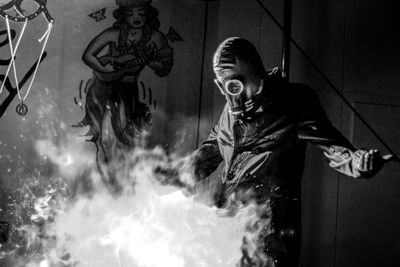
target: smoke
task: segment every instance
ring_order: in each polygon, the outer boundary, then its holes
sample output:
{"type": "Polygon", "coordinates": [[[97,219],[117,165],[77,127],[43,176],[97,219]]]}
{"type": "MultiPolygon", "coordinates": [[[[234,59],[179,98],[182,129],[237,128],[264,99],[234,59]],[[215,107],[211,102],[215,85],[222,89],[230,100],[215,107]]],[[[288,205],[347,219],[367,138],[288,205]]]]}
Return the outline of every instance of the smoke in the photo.
{"type": "MultiPolygon", "coordinates": [[[[59,121],[54,102],[49,105],[39,105],[38,115],[47,121],[42,127],[42,133],[34,143],[38,166],[35,171],[18,179],[18,188],[14,194],[5,219],[13,225],[9,242],[0,248],[0,266],[26,266],[30,267],[71,266],[79,267],[83,266],[154,267],[162,266],[183,267],[214,267],[235,266],[242,256],[243,242],[245,236],[249,241],[247,245],[255,253],[257,246],[250,243],[264,227],[260,227],[249,235],[249,222],[253,225],[258,225],[260,213],[259,206],[251,202],[236,209],[234,213],[201,203],[196,195],[187,195],[189,191],[181,187],[194,187],[193,171],[190,165],[190,157],[182,154],[185,139],[191,135],[183,131],[177,135],[176,151],[164,151],[161,147],[146,148],[145,136],[137,141],[136,148],[131,150],[115,145],[108,145],[109,159],[106,163],[102,160],[96,161],[96,152],[94,146],[75,134],[69,133],[67,124],[59,121]],[[104,182],[111,177],[118,185],[118,190],[110,190],[110,185],[104,182]]],[[[263,212],[268,212],[267,206],[263,212]]]]}
{"type": "Polygon", "coordinates": [[[67,179],[72,180],[76,178],[94,164],[95,158],[93,152],[87,150],[85,142],[79,138],[68,134],[65,138],[67,140],[59,145],[56,144],[54,140],[48,139],[39,140],[35,142],[35,149],[37,152],[37,154],[45,159],[49,159],[57,167],[59,175],[67,179]]]}
{"type": "Polygon", "coordinates": [[[30,222],[20,226],[18,232],[23,233],[24,241],[19,243],[25,248],[19,252],[23,256],[12,266],[99,266],[133,266],[142,267],[175,266],[234,266],[241,257],[241,245],[245,223],[257,215],[255,205],[246,206],[234,216],[220,215],[224,213],[215,207],[207,206],[196,201],[194,196],[189,197],[177,185],[192,184],[192,172],[188,163],[188,158],[166,153],[159,147],[148,149],[138,147],[131,151],[124,151],[105,167],[122,187],[118,194],[111,194],[98,172],[94,152],[87,148],[80,139],[67,134],[56,142],[46,139],[36,141],[35,146],[36,152],[54,165],[53,177],[45,179],[41,177],[36,177],[36,185],[25,185],[26,191],[36,191],[26,195],[24,210],[31,210],[26,216],[30,222]],[[176,170],[170,178],[170,172],[159,171],[170,167],[176,170]],[[86,190],[77,190],[78,184],[86,183],[86,190]]]}

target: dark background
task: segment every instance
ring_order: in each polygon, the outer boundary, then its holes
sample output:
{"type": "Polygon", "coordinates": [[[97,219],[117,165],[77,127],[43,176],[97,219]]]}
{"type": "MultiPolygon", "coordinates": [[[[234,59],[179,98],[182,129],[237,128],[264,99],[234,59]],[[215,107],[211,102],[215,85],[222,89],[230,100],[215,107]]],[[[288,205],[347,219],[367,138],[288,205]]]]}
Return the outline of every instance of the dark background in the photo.
{"type": "MultiPolygon", "coordinates": [[[[399,89],[400,57],[400,37],[398,17],[395,1],[355,0],[325,1],[308,0],[304,1],[293,1],[292,36],[359,112],[395,151],[399,151],[400,93],[399,89]]],[[[310,145],[303,182],[303,251],[302,262],[303,266],[400,266],[400,232],[399,191],[400,186],[399,165],[394,163],[388,165],[372,180],[356,180],[339,174],[330,169],[323,157],[322,153],[310,145]]],[[[257,46],[267,67],[280,66],[282,34],[269,17],[261,9],[255,1],[221,1],[208,4],[207,16],[206,62],[210,58],[216,39],[220,41],[226,37],[236,35],[248,38],[257,46]]],[[[298,51],[292,46],[290,81],[306,83],[316,90],[331,120],[357,147],[385,149],[363,124],[339,98],[308,63],[298,51]]],[[[209,63],[203,72],[209,77],[203,88],[202,118],[211,117],[210,121],[216,121],[223,99],[214,93],[214,108],[210,109],[207,99],[213,96],[207,89],[212,87],[209,63]]],[[[282,23],[283,23],[283,1],[262,1],[282,23]]]]}
{"type": "MultiPolygon", "coordinates": [[[[153,90],[159,106],[154,111],[153,141],[179,148],[183,154],[195,149],[218,119],[225,100],[213,86],[212,55],[219,43],[229,36],[242,36],[253,42],[258,49],[267,68],[280,66],[282,34],[255,0],[224,0],[214,1],[178,0],[154,0],[152,5],[160,11],[161,30],[166,34],[171,26],[180,34],[184,41],[170,43],[174,50],[174,65],[170,74],[165,78],[157,77],[146,69],[140,79],[153,90]]],[[[400,154],[400,89],[400,52],[399,14],[395,0],[305,0],[293,2],[292,35],[297,41],[352,104],[395,151],[400,154]]],[[[394,163],[389,164],[372,180],[357,180],[340,175],[329,168],[321,152],[309,145],[303,183],[303,266],[339,267],[370,266],[400,266],[400,193],[400,166],[394,163]]],[[[1,206],[7,205],[7,193],[15,189],[20,173],[35,167],[35,159],[32,143],[46,131],[51,135],[49,121],[58,124],[75,134],[69,126],[83,118],[83,112],[74,103],[80,81],[91,77],[91,70],[82,63],[81,56],[89,41],[113,23],[112,12],[116,7],[115,2],[110,0],[73,1],[49,0],[49,9],[56,20],[55,30],[49,41],[48,56],[41,68],[34,88],[27,101],[30,111],[24,120],[15,114],[16,98],[0,121],[0,143],[1,206]],[[97,22],[90,18],[88,13],[107,7],[105,20],[97,22]]],[[[317,91],[325,109],[335,126],[358,147],[385,149],[298,52],[292,47],[290,81],[306,83],[317,91]]],[[[41,36],[46,26],[44,20],[32,22],[20,52],[20,67],[22,73],[38,55],[29,41],[41,36]]],[[[283,0],[263,0],[263,2],[282,23],[283,0]]],[[[8,58],[9,52],[4,46],[0,52],[1,58],[8,58]]],[[[5,30],[5,23],[1,20],[0,28],[5,30]]]]}

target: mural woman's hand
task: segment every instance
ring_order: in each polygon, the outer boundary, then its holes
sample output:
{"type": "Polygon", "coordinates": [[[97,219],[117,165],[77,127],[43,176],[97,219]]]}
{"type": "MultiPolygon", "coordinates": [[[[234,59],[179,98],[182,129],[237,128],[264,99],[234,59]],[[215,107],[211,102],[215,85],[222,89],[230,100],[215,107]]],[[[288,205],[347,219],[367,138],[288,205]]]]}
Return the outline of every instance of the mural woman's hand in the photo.
{"type": "Polygon", "coordinates": [[[115,71],[120,71],[125,69],[126,68],[125,65],[125,60],[121,57],[117,58],[116,58],[111,62],[113,63],[111,63],[114,68],[115,71]]]}
{"type": "Polygon", "coordinates": [[[149,61],[155,61],[157,59],[158,55],[158,51],[157,46],[154,42],[149,42],[151,43],[146,44],[145,49],[144,47],[146,55],[148,55],[149,61]]]}
{"type": "Polygon", "coordinates": [[[108,73],[115,72],[115,69],[113,65],[109,64],[105,66],[100,70],[99,71],[99,72],[108,73]]]}
{"type": "Polygon", "coordinates": [[[114,72],[115,70],[114,63],[115,59],[114,57],[106,56],[104,57],[99,58],[99,62],[101,63],[102,68],[101,68],[98,70],[96,70],[100,72],[107,73],[114,72]]]}

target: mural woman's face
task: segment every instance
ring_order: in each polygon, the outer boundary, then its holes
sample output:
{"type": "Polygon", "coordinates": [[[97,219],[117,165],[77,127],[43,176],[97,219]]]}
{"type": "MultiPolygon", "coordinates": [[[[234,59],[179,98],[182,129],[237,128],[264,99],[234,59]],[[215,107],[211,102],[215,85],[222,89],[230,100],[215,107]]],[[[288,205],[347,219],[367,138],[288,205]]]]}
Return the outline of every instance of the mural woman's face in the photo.
{"type": "Polygon", "coordinates": [[[144,26],[146,22],[146,15],[147,11],[146,8],[142,7],[136,7],[132,8],[127,8],[124,13],[125,18],[126,22],[130,26],[134,28],[140,28],[144,26]]]}

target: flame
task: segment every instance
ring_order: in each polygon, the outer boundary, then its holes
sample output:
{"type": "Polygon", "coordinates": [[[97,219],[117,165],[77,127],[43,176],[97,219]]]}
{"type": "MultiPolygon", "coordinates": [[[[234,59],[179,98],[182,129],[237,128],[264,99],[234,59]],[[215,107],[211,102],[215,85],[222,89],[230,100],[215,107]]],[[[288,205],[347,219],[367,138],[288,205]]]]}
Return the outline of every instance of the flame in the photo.
{"type": "Polygon", "coordinates": [[[154,179],[150,177],[153,167],[150,161],[134,168],[130,173],[135,182],[135,191],[129,189],[133,186],[126,182],[124,192],[118,197],[112,196],[106,191],[98,192],[91,197],[81,197],[70,206],[68,210],[56,218],[49,233],[57,239],[56,254],[62,251],[68,251],[70,258],[69,263],[73,262],[79,266],[132,266],[145,267],[172,266],[176,267],[193,266],[232,266],[240,259],[241,230],[243,225],[234,218],[218,216],[216,207],[209,207],[194,201],[193,197],[189,198],[179,191],[165,195],[158,195],[160,185],[154,183],[154,179]]]}
{"type": "MultiPolygon", "coordinates": [[[[236,216],[225,216],[218,208],[207,206],[198,202],[192,197],[187,197],[177,188],[160,184],[154,171],[157,166],[169,164],[171,157],[177,162],[187,160],[169,155],[159,148],[151,149],[138,148],[123,155],[123,165],[120,161],[109,163],[123,189],[118,195],[110,194],[96,170],[95,153],[80,139],[68,134],[57,142],[50,139],[39,140],[35,144],[36,152],[57,168],[52,177],[38,177],[44,184],[34,183],[42,188],[39,193],[31,189],[32,185],[27,187],[32,205],[32,212],[29,217],[32,223],[19,228],[25,235],[25,243],[26,251],[37,246],[33,256],[24,258],[25,262],[17,266],[41,267],[56,266],[79,266],[157,267],[161,266],[184,267],[214,267],[235,266],[241,257],[241,247],[245,223],[257,217],[256,204],[251,204],[242,208],[236,216]],[[91,183],[90,190],[74,193],[72,189],[84,178],[91,183]],[[68,188],[50,187],[43,181],[53,182],[56,177],[60,177],[68,188]]],[[[181,175],[184,180],[191,181],[190,172],[185,172],[181,175]]]]}

